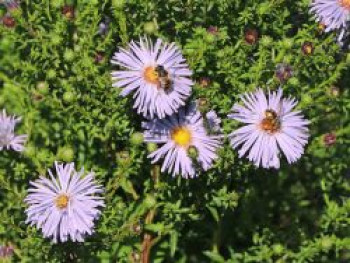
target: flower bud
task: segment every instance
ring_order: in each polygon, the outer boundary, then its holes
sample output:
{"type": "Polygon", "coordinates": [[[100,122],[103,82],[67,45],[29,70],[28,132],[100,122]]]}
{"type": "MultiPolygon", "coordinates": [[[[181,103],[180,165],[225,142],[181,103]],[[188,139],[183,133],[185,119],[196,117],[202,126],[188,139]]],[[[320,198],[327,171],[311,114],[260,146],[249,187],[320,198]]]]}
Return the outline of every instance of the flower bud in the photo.
{"type": "Polygon", "coordinates": [[[136,132],[132,134],[130,138],[130,143],[133,145],[138,145],[142,144],[144,140],[143,133],[139,132],[136,132]]]}
{"type": "Polygon", "coordinates": [[[130,155],[128,151],[122,151],[118,152],[116,156],[117,158],[117,163],[120,165],[128,165],[131,161],[130,155]]]}
{"type": "Polygon", "coordinates": [[[274,244],[272,248],[273,252],[277,255],[281,255],[283,253],[284,249],[283,245],[279,244],[274,244]]]}
{"type": "Polygon", "coordinates": [[[197,105],[200,112],[205,112],[207,111],[209,106],[209,102],[208,99],[204,98],[199,98],[197,101],[197,105]]]}
{"type": "Polygon", "coordinates": [[[16,26],[16,22],[14,18],[13,17],[9,15],[5,15],[2,19],[2,23],[5,27],[10,28],[14,28],[16,26]]]}
{"type": "Polygon", "coordinates": [[[74,7],[71,5],[65,5],[62,7],[62,11],[61,11],[64,16],[68,19],[70,20],[74,19],[75,14],[74,7]]]}
{"type": "Polygon", "coordinates": [[[306,41],[308,42],[305,42],[302,46],[302,51],[304,55],[312,55],[314,51],[314,47],[313,43],[306,41]]]}
{"type": "Polygon", "coordinates": [[[326,29],[326,25],[323,23],[319,23],[317,29],[319,33],[324,33],[326,29]]]}
{"type": "Polygon", "coordinates": [[[152,21],[148,21],[150,22],[146,22],[144,25],[144,31],[145,33],[150,35],[155,33],[157,30],[157,25],[152,21]]]}
{"type": "Polygon", "coordinates": [[[324,236],[323,238],[322,236],[321,242],[321,246],[324,250],[328,250],[333,246],[333,242],[331,238],[331,237],[324,236]]]}
{"type": "Polygon", "coordinates": [[[273,42],[273,39],[271,37],[267,36],[262,36],[261,41],[260,40],[261,45],[265,46],[266,47],[270,46],[273,42]]]}
{"type": "Polygon", "coordinates": [[[47,78],[50,79],[55,79],[57,75],[56,71],[53,69],[49,69],[47,72],[47,78]]]}
{"type": "Polygon", "coordinates": [[[246,43],[250,45],[253,45],[257,43],[258,42],[259,34],[257,30],[255,29],[247,29],[245,32],[245,37],[244,35],[245,41],[246,43]]]}
{"type": "Polygon", "coordinates": [[[219,31],[217,26],[212,26],[212,25],[208,27],[207,30],[208,33],[213,35],[217,35],[219,31]]]}
{"type": "Polygon", "coordinates": [[[202,77],[199,81],[199,85],[204,88],[208,87],[210,84],[210,78],[206,77],[202,77]]]}
{"type": "Polygon", "coordinates": [[[331,86],[328,90],[328,95],[334,97],[339,97],[340,93],[340,89],[339,88],[335,86],[331,86]]]}
{"type": "Polygon", "coordinates": [[[49,91],[47,82],[43,81],[39,81],[36,86],[37,91],[42,94],[47,94],[48,92],[49,91]]]}
{"type": "Polygon", "coordinates": [[[98,53],[95,54],[95,56],[94,60],[96,64],[97,64],[101,63],[104,59],[104,57],[103,53],[98,52],[98,53]]]}
{"type": "Polygon", "coordinates": [[[67,103],[70,103],[74,101],[74,93],[69,91],[68,91],[64,93],[63,96],[63,101],[67,103]]]}
{"type": "Polygon", "coordinates": [[[278,80],[283,83],[284,82],[285,82],[293,76],[293,71],[291,66],[287,64],[283,63],[277,64],[275,74],[278,80]]]}
{"type": "Polygon", "coordinates": [[[198,155],[198,151],[195,146],[190,146],[188,149],[188,156],[193,159],[197,159],[198,155]]]}
{"type": "Polygon", "coordinates": [[[131,255],[130,256],[131,258],[131,262],[136,262],[134,263],[138,262],[142,262],[140,261],[141,259],[140,253],[136,251],[132,251],[131,255]]]}
{"type": "Polygon", "coordinates": [[[65,146],[58,149],[57,156],[58,160],[64,161],[65,162],[69,162],[73,161],[74,157],[74,150],[69,146],[65,146]]]}
{"type": "Polygon", "coordinates": [[[74,51],[71,49],[66,49],[63,56],[66,61],[69,62],[73,61],[74,59],[74,55],[75,57],[74,51]]]}
{"type": "Polygon", "coordinates": [[[41,102],[44,98],[43,94],[40,93],[36,91],[35,90],[32,94],[32,98],[33,102],[41,102]]]}
{"type": "Polygon", "coordinates": [[[325,146],[329,147],[335,144],[336,142],[336,134],[332,132],[330,133],[328,133],[323,136],[323,142],[325,146]]]}
{"type": "Polygon", "coordinates": [[[157,150],[158,148],[157,144],[155,143],[147,143],[147,150],[150,154],[151,153],[157,150]]]}

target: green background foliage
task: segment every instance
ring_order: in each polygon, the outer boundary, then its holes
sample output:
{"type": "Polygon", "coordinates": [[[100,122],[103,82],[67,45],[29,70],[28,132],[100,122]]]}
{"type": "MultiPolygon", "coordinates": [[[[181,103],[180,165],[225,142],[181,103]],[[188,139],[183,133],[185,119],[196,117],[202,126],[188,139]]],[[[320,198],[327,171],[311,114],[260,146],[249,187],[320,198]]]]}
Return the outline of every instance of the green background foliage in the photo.
{"type": "Polygon", "coordinates": [[[277,0],[111,0],[79,0],[66,2],[62,0],[22,0],[21,9],[11,12],[17,26],[10,28],[0,25],[0,107],[24,118],[17,131],[29,135],[26,151],[22,155],[7,150],[0,153],[0,244],[12,244],[16,247],[13,262],[137,262],[142,253],[142,244],[145,232],[152,236],[151,262],[350,262],[350,195],[349,144],[350,123],[349,110],[350,56],[334,42],[335,35],[322,33],[308,10],[309,1],[277,0]],[[280,63],[291,64],[294,76],[283,84],[285,95],[296,97],[299,101],[298,107],[310,121],[311,137],[305,154],[298,163],[291,166],[284,159],[280,170],[257,169],[245,159],[239,159],[226,140],[215,167],[191,180],[164,174],[159,175],[159,182],[153,182],[152,177],[157,171],[147,158],[147,145],[136,142],[134,133],[141,131],[141,119],[132,109],[132,98],[120,98],[118,88],[112,88],[110,73],[113,69],[109,61],[118,46],[125,46],[129,41],[145,34],[176,43],[182,49],[197,82],[194,88],[193,99],[206,99],[210,108],[215,109],[223,120],[224,133],[228,134],[240,124],[226,118],[234,103],[239,101],[239,95],[258,86],[274,90],[281,84],[275,75],[275,68],[280,63]],[[34,228],[25,224],[25,205],[23,201],[29,181],[47,173],[55,160],[66,162],[74,161],[78,168],[95,171],[97,180],[105,186],[106,207],[96,226],[96,232],[83,243],[52,244],[34,228]],[[259,30],[259,42],[250,46],[244,39],[244,33],[249,27],[259,30]],[[323,135],[333,131],[337,136],[337,144],[327,147],[323,144],[323,135]],[[98,34],[98,26],[107,16],[110,20],[110,29],[106,35],[98,34]],[[304,55],[300,49],[306,41],[312,42],[315,48],[312,55],[304,55]],[[62,14],[62,7],[67,4],[75,7],[74,19],[62,14]],[[208,87],[198,84],[202,76],[211,79],[208,87]],[[207,33],[208,26],[217,26],[218,34],[207,33]],[[151,211],[156,212],[152,222],[145,217],[151,211]],[[339,89],[339,95],[332,92],[333,85],[339,89]],[[96,53],[103,56],[102,61],[96,61],[96,53]]]}

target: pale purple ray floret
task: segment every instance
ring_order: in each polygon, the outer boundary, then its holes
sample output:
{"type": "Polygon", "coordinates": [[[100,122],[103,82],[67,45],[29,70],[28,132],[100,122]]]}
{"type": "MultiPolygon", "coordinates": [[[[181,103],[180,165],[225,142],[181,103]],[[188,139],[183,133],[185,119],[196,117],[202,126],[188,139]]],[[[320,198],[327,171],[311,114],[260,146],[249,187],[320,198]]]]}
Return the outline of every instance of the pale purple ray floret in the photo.
{"type": "Polygon", "coordinates": [[[350,0],[314,0],[311,4],[311,12],[315,14],[317,21],[325,25],[326,27],[325,32],[333,31],[339,31],[338,37],[338,41],[341,42],[347,30],[349,30],[350,12],[350,0]]]}
{"type": "Polygon", "coordinates": [[[29,183],[33,186],[29,189],[25,202],[29,205],[26,210],[27,218],[26,223],[33,225],[42,230],[44,237],[51,238],[54,243],[59,242],[65,242],[70,239],[74,242],[83,242],[85,237],[92,234],[94,230],[94,221],[99,218],[101,212],[99,208],[105,206],[103,199],[100,195],[103,191],[102,187],[94,181],[94,173],[92,172],[85,174],[83,169],[77,173],[74,167],[74,163],[62,164],[55,163],[56,175],[55,177],[49,169],[49,178],[42,176],[38,179],[29,183]]]}
{"type": "Polygon", "coordinates": [[[8,116],[5,110],[3,110],[0,114],[0,151],[6,149],[8,150],[11,149],[15,151],[20,152],[24,150],[24,145],[27,139],[27,135],[15,135],[14,130],[15,130],[15,126],[21,121],[21,118],[14,116],[8,116]]]}
{"type": "Polygon", "coordinates": [[[212,167],[215,159],[218,157],[217,150],[221,144],[221,140],[220,136],[208,135],[203,123],[203,120],[200,113],[196,108],[194,102],[189,106],[180,108],[178,113],[172,115],[164,119],[156,119],[143,123],[145,141],[163,145],[148,156],[154,164],[164,157],[162,168],[162,172],[167,171],[174,176],[178,174],[185,178],[192,178],[196,176],[196,167],[201,168],[205,171],[212,167]],[[195,152],[194,156],[191,156],[191,152],[195,152]]]}
{"type": "Polygon", "coordinates": [[[261,88],[253,93],[247,93],[242,96],[243,105],[235,104],[232,109],[233,113],[228,115],[229,118],[242,122],[244,126],[231,133],[229,136],[231,144],[235,149],[240,148],[239,153],[239,158],[247,155],[248,159],[256,165],[265,168],[280,168],[280,151],[284,154],[289,164],[296,162],[304,154],[304,148],[308,141],[309,133],[307,126],[310,122],[302,116],[300,111],[293,111],[293,108],[297,105],[297,101],[292,98],[282,98],[283,93],[282,88],[275,92],[268,92],[267,97],[261,88]]]}
{"type": "Polygon", "coordinates": [[[112,76],[113,86],[122,88],[120,95],[125,96],[133,92],[134,106],[138,113],[146,117],[155,118],[163,118],[176,112],[181,106],[185,105],[185,101],[191,94],[193,82],[190,78],[192,73],[188,66],[184,57],[174,43],[169,44],[157,39],[154,45],[149,38],[144,37],[138,42],[131,41],[126,49],[122,48],[114,54],[111,62],[121,67],[123,69],[112,72],[112,76]],[[157,69],[158,65],[164,70],[160,73],[157,69]],[[164,83],[169,83],[169,85],[165,85],[164,83]],[[163,79],[169,80],[167,82],[163,79]]]}
{"type": "Polygon", "coordinates": [[[209,132],[212,133],[218,133],[222,132],[221,124],[221,120],[218,116],[216,112],[214,110],[210,110],[210,111],[205,114],[207,115],[205,115],[208,128],[209,132]]]}

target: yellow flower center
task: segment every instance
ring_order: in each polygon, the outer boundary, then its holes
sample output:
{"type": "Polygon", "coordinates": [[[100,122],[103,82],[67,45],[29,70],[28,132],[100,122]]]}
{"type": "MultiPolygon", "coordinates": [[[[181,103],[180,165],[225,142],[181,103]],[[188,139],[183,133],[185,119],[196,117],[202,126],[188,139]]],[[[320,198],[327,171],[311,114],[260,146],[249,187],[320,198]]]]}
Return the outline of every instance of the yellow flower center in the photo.
{"type": "Polygon", "coordinates": [[[339,2],[341,6],[349,11],[350,11],[350,0],[339,0],[339,2]]]}
{"type": "Polygon", "coordinates": [[[56,198],[55,203],[57,207],[57,208],[62,209],[66,208],[68,206],[69,198],[67,195],[63,194],[60,195],[56,198]]]}
{"type": "Polygon", "coordinates": [[[189,129],[185,127],[177,127],[172,130],[171,135],[172,140],[178,145],[182,147],[188,147],[192,139],[192,137],[191,133],[189,129]]]}
{"type": "Polygon", "coordinates": [[[272,134],[280,130],[281,126],[281,124],[278,116],[276,112],[272,110],[266,110],[265,113],[265,118],[261,121],[260,126],[262,130],[268,133],[272,134]]]}
{"type": "Polygon", "coordinates": [[[159,81],[158,73],[156,71],[154,67],[150,66],[149,66],[145,68],[144,73],[144,79],[148,82],[152,84],[157,84],[159,81]]]}

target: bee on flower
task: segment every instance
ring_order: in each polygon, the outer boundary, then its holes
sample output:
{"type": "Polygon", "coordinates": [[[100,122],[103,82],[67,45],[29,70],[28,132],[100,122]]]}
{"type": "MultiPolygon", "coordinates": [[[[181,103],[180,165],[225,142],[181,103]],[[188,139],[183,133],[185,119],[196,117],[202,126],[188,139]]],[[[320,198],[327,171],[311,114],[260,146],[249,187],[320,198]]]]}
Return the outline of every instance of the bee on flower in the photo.
{"type": "Polygon", "coordinates": [[[325,32],[335,31],[339,32],[338,36],[338,40],[341,44],[345,35],[349,28],[350,14],[350,0],[315,0],[311,3],[311,7],[310,11],[316,15],[316,20],[320,23],[325,26],[325,32]]]}
{"type": "Polygon", "coordinates": [[[280,168],[280,154],[283,153],[290,164],[295,162],[301,157],[304,152],[304,148],[308,141],[309,133],[307,126],[310,122],[302,116],[300,111],[293,111],[293,108],[297,105],[297,101],[292,98],[282,98],[283,94],[282,88],[274,92],[269,92],[267,97],[261,88],[253,93],[247,93],[242,96],[243,105],[235,104],[232,109],[233,113],[228,115],[228,117],[244,124],[242,127],[233,132],[229,136],[233,149],[240,148],[239,153],[239,157],[247,156],[256,166],[266,168],[280,168]]]}
{"type": "Polygon", "coordinates": [[[146,117],[155,118],[164,118],[178,111],[179,108],[184,105],[186,100],[191,94],[193,82],[190,78],[192,74],[181,52],[174,43],[168,44],[159,39],[153,44],[151,40],[145,37],[138,42],[131,41],[126,49],[122,48],[114,54],[111,62],[119,66],[123,69],[112,72],[113,86],[122,88],[120,95],[125,96],[133,92],[134,106],[138,113],[146,117]]]}

